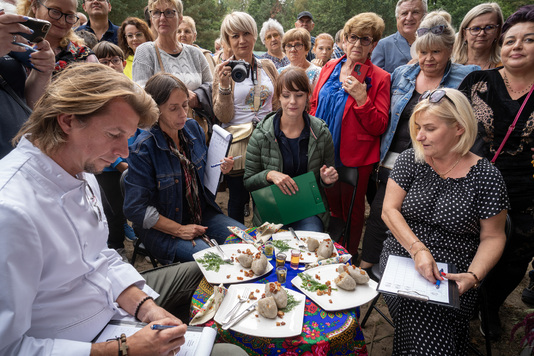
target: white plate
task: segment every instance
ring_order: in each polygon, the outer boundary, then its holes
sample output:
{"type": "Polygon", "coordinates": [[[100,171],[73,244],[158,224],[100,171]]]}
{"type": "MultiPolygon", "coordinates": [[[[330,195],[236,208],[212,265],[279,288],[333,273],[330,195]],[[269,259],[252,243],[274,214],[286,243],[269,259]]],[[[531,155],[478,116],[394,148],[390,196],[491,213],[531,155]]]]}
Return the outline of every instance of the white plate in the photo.
{"type": "MultiPolygon", "coordinates": [[[[301,249],[301,258],[300,263],[312,263],[317,262],[317,252],[311,252],[306,248],[302,249],[298,247],[298,242],[292,235],[290,231],[277,233],[272,235],[272,240],[281,240],[286,242],[290,246],[290,250],[282,252],[286,254],[286,261],[290,263],[291,257],[291,249],[301,249]]],[[[308,231],[295,231],[298,237],[303,243],[307,247],[307,238],[312,237],[316,239],[319,243],[324,240],[328,240],[332,241],[329,235],[325,233],[314,232],[308,231]]],[[[334,257],[338,255],[337,249],[334,247],[334,257]]],[[[278,253],[278,251],[275,246],[275,253],[278,253]]]]}
{"type": "MultiPolygon", "coordinates": [[[[318,296],[316,292],[312,292],[302,288],[302,279],[297,275],[291,282],[291,283],[322,308],[327,311],[335,311],[348,309],[357,307],[371,301],[377,294],[377,283],[371,279],[367,284],[359,284],[354,291],[347,291],[340,288],[336,290],[332,290],[331,295],[324,295],[318,296]]],[[[332,288],[337,288],[334,280],[339,274],[336,269],[343,264],[332,264],[329,265],[312,268],[303,272],[308,274],[312,277],[317,280],[316,275],[320,277],[319,282],[324,283],[330,280],[332,288]]]]}
{"type": "MultiPolygon", "coordinates": [[[[285,338],[300,335],[302,332],[305,304],[305,296],[298,292],[286,288],[287,293],[293,295],[296,300],[301,302],[289,312],[285,314],[283,318],[269,319],[260,316],[257,310],[253,311],[232,327],[230,329],[243,334],[260,337],[271,338],[285,338]],[[276,326],[277,322],[285,322],[285,325],[276,326]]],[[[253,291],[255,296],[260,299],[265,289],[265,284],[252,283],[231,285],[214,318],[217,323],[221,324],[229,311],[234,307],[238,300],[238,295],[242,296],[247,291],[253,291]]],[[[243,311],[255,301],[250,301],[242,304],[236,314],[236,316],[243,311]]]]}
{"type": "MultiPolygon", "coordinates": [[[[257,248],[249,244],[229,244],[225,245],[220,245],[221,248],[229,258],[235,257],[232,265],[225,264],[221,264],[218,272],[211,270],[207,271],[202,264],[197,261],[201,258],[208,252],[213,252],[219,254],[216,247],[208,248],[193,254],[193,257],[199,266],[209,284],[221,284],[240,283],[254,280],[261,277],[254,275],[251,277],[246,277],[244,274],[245,271],[251,271],[251,268],[245,268],[239,264],[236,259],[241,253],[237,250],[245,251],[249,248],[253,254],[259,252],[257,248]],[[243,279],[238,279],[239,276],[243,279]]],[[[268,262],[266,272],[261,276],[268,274],[273,269],[272,265],[268,262]]]]}

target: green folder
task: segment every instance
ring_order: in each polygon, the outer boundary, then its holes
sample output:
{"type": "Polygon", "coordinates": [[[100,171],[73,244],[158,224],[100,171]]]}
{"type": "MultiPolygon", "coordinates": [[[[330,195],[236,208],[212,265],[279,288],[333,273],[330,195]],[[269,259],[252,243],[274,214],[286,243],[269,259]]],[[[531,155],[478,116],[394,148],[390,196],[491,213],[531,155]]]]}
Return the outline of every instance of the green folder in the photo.
{"type": "Polygon", "coordinates": [[[289,224],[317,214],[325,212],[325,208],[315,176],[313,172],[309,172],[293,178],[299,189],[298,193],[291,195],[285,195],[274,183],[270,186],[259,189],[251,193],[258,211],[262,222],[289,224]]]}

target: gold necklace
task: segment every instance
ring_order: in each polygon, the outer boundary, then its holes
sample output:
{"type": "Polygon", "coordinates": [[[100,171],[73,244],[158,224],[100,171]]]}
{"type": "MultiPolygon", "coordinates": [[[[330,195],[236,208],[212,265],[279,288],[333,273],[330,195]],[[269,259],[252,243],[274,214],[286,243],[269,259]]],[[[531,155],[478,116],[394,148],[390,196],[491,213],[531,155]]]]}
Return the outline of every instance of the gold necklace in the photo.
{"type": "Polygon", "coordinates": [[[458,164],[462,158],[464,156],[460,156],[458,160],[454,163],[452,167],[444,173],[439,173],[436,168],[435,163],[432,156],[431,159],[430,157],[434,171],[442,178],[445,179],[445,176],[453,170],[458,164]]]}
{"type": "Polygon", "coordinates": [[[503,70],[503,76],[505,84],[509,91],[513,93],[520,94],[524,93],[530,90],[531,86],[532,87],[534,83],[533,81],[528,87],[521,91],[517,91],[512,89],[507,76],[506,74],[506,70],[503,70]]]}

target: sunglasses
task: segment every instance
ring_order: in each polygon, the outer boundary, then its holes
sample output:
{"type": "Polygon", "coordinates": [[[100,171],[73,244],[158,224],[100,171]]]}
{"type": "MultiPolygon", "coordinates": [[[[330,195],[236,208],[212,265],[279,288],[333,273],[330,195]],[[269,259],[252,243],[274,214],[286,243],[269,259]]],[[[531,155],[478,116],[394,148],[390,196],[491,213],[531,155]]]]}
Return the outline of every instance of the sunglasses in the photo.
{"type": "Polygon", "coordinates": [[[425,91],[421,96],[418,101],[419,102],[423,101],[428,99],[430,103],[438,103],[444,98],[446,98],[451,103],[454,105],[454,103],[447,95],[445,90],[441,89],[437,89],[432,91],[430,90],[425,91]]]}
{"type": "Polygon", "coordinates": [[[429,32],[430,32],[436,35],[439,35],[443,33],[445,29],[445,26],[443,25],[439,25],[431,28],[421,28],[417,29],[416,34],[417,32],[417,36],[421,37],[422,36],[429,32]]]}
{"type": "Polygon", "coordinates": [[[493,34],[495,31],[499,26],[500,25],[487,25],[483,27],[476,26],[468,28],[465,28],[465,30],[469,30],[470,34],[474,36],[478,35],[481,31],[483,31],[487,34],[493,34]]]}

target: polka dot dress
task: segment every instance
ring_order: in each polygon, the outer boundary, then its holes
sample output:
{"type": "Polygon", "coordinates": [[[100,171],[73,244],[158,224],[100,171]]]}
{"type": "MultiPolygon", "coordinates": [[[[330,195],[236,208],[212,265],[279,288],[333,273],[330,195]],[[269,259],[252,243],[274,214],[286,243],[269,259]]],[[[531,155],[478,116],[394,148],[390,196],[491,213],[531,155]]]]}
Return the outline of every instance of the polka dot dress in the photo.
{"type": "MultiPolygon", "coordinates": [[[[499,171],[486,159],[481,159],[473,166],[465,177],[455,179],[449,178],[443,179],[426,163],[415,163],[414,149],[408,149],[400,155],[390,176],[407,194],[402,204],[401,212],[413,232],[430,250],[436,261],[453,263],[459,272],[466,272],[479,246],[480,220],[489,218],[508,208],[509,204],[504,181],[499,171]]],[[[384,296],[395,323],[395,330],[393,355],[466,355],[469,332],[469,320],[473,311],[477,296],[475,290],[471,290],[460,296],[461,308],[456,309],[394,296],[384,296]]],[[[388,230],[389,236],[384,243],[380,264],[382,272],[390,254],[411,257],[388,230]]]]}

